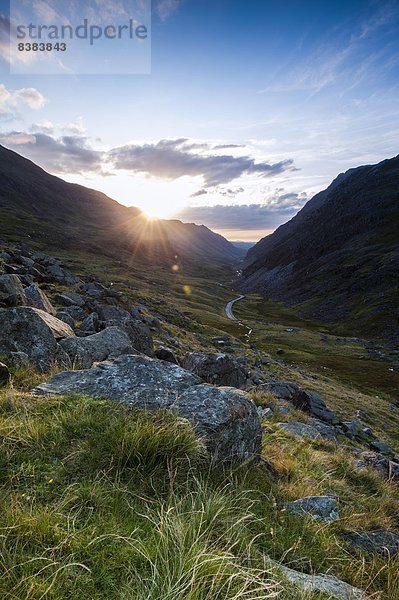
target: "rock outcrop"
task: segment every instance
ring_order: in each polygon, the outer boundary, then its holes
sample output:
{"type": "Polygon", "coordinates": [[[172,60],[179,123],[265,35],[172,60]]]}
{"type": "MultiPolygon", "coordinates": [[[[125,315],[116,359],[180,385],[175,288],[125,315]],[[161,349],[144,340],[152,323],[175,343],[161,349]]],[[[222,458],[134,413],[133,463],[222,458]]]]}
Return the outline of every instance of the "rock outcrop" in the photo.
{"type": "Polygon", "coordinates": [[[202,384],[197,376],[175,365],[140,355],[126,355],[114,360],[101,363],[88,370],[63,372],[57,375],[48,382],[37,387],[35,391],[40,394],[66,394],[77,393],[100,399],[109,399],[121,402],[131,407],[145,409],[166,409],[174,411],[191,421],[199,435],[203,437],[215,460],[247,459],[261,456],[261,427],[256,408],[244,392],[231,388],[216,388],[210,385],[202,384]]]}

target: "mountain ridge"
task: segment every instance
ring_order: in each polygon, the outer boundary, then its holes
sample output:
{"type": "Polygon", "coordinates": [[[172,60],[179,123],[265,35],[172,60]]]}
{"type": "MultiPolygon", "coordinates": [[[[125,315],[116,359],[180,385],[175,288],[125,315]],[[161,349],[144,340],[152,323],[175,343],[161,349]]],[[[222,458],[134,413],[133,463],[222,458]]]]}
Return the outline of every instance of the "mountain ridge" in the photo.
{"type": "Polygon", "coordinates": [[[354,329],[359,325],[359,331],[396,338],[395,325],[399,307],[397,281],[399,266],[398,235],[396,225],[399,221],[399,156],[372,165],[361,166],[340,174],[327,189],[314,196],[296,216],[256,244],[247,254],[241,279],[236,286],[243,291],[255,291],[289,305],[298,305],[306,316],[322,320],[350,323],[355,318],[354,329]]]}
{"type": "Polygon", "coordinates": [[[125,206],[101,192],[76,184],[67,182],[49,173],[31,161],[0,145],[0,214],[2,218],[1,235],[11,241],[17,236],[18,241],[37,241],[41,246],[58,249],[76,247],[92,251],[118,255],[122,251],[155,262],[175,261],[177,257],[182,262],[209,259],[228,264],[236,263],[243,258],[244,252],[236,248],[221,236],[204,227],[167,220],[148,220],[138,208],[125,206]]]}

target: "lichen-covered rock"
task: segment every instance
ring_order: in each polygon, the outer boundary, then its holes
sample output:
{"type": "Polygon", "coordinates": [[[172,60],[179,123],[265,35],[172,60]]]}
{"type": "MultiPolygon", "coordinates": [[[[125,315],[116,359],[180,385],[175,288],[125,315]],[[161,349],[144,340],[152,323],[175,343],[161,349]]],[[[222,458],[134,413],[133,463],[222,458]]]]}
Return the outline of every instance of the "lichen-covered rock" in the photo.
{"type": "Polygon", "coordinates": [[[372,531],[354,532],[346,536],[351,545],[363,552],[370,554],[374,553],[393,557],[399,553],[399,534],[396,532],[388,530],[381,530],[379,531],[372,531]]]}
{"type": "Polygon", "coordinates": [[[101,304],[97,304],[96,309],[100,323],[100,328],[104,328],[114,326],[118,327],[127,333],[135,350],[152,357],[153,351],[153,340],[149,329],[144,323],[134,320],[128,311],[118,307],[101,304]]]}
{"type": "Polygon", "coordinates": [[[32,307],[37,308],[55,316],[57,311],[52,305],[45,293],[34,283],[25,289],[25,293],[28,305],[32,307]]]}
{"type": "Polygon", "coordinates": [[[27,303],[26,297],[20,278],[15,274],[5,274],[0,276],[0,305],[8,307],[21,306],[25,306],[27,303]]]}
{"type": "Polygon", "coordinates": [[[327,496],[308,496],[294,501],[285,503],[284,507],[289,512],[303,516],[309,516],[315,520],[326,522],[330,523],[339,519],[337,500],[333,497],[327,496]]]}
{"type": "Polygon", "coordinates": [[[325,594],[329,597],[339,600],[370,600],[370,598],[363,590],[356,588],[334,576],[323,574],[319,575],[303,573],[292,569],[269,559],[270,564],[277,569],[292,583],[299,588],[307,592],[314,593],[319,592],[325,594]]]}
{"type": "Polygon", "coordinates": [[[116,327],[110,327],[98,333],[87,337],[70,337],[65,339],[60,342],[62,349],[67,353],[74,368],[88,369],[92,366],[94,362],[100,362],[105,360],[112,356],[116,357],[123,354],[134,353],[134,350],[128,337],[125,332],[116,327]]]}
{"type": "Polygon", "coordinates": [[[41,371],[48,371],[55,360],[59,351],[58,341],[65,338],[74,336],[72,329],[66,324],[45,312],[31,307],[18,307],[7,309],[0,309],[0,354],[10,355],[16,352],[22,352],[28,355],[30,362],[41,371]]]}
{"type": "Polygon", "coordinates": [[[231,388],[218,388],[202,384],[197,376],[173,364],[139,355],[126,355],[114,360],[100,363],[88,370],[63,372],[57,375],[48,382],[37,387],[34,392],[42,394],[64,394],[77,393],[100,399],[109,399],[124,403],[131,407],[146,409],[167,409],[175,411],[193,423],[199,435],[203,437],[212,455],[219,460],[259,457],[261,448],[261,428],[255,405],[249,399],[245,393],[231,388]]]}
{"type": "Polygon", "coordinates": [[[277,426],[283,431],[293,435],[298,439],[311,440],[318,440],[323,438],[320,433],[316,428],[304,423],[295,421],[291,421],[287,423],[278,423],[277,426]]]}
{"type": "Polygon", "coordinates": [[[240,362],[236,359],[226,354],[218,354],[195,352],[191,352],[186,355],[183,361],[182,366],[186,369],[194,373],[200,377],[206,382],[221,386],[229,386],[239,388],[244,387],[248,377],[248,369],[240,362]]]}

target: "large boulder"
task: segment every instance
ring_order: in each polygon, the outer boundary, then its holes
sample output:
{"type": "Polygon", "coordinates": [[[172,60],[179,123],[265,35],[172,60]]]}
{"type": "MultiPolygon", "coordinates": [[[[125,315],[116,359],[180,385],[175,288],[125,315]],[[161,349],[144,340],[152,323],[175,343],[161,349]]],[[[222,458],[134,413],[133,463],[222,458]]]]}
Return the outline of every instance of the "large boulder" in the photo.
{"type": "Polygon", "coordinates": [[[37,308],[55,316],[57,312],[46,295],[37,285],[33,283],[25,289],[25,293],[28,305],[32,307],[37,308]]]}
{"type": "Polygon", "coordinates": [[[30,362],[41,371],[49,371],[59,352],[59,347],[57,342],[65,338],[74,336],[73,330],[68,325],[45,312],[31,307],[19,307],[7,309],[0,309],[0,353],[9,356],[16,352],[22,352],[28,355],[30,362]]]}
{"type": "Polygon", "coordinates": [[[103,362],[88,370],[63,372],[57,375],[48,382],[37,387],[34,392],[41,394],[81,394],[100,399],[108,399],[121,402],[131,407],[146,409],[169,409],[190,420],[194,425],[199,435],[203,437],[215,459],[222,460],[237,458],[246,459],[259,456],[261,449],[261,428],[255,405],[249,399],[245,393],[231,388],[218,388],[202,384],[197,376],[173,364],[139,355],[126,355],[111,361],[103,362]]]}
{"type": "Polygon", "coordinates": [[[99,333],[85,337],[70,337],[60,341],[60,345],[68,355],[74,368],[88,369],[92,366],[94,362],[100,362],[105,360],[112,356],[116,357],[123,354],[134,353],[134,350],[126,333],[117,327],[109,327],[99,333]]]}
{"type": "Polygon", "coordinates": [[[207,382],[215,385],[236,387],[241,389],[245,384],[248,377],[248,369],[236,359],[226,354],[218,354],[195,352],[191,352],[184,357],[182,366],[186,369],[194,373],[207,382]]]}
{"type": "Polygon", "coordinates": [[[24,306],[28,303],[26,297],[20,278],[16,274],[5,274],[0,276],[0,305],[8,307],[19,306],[24,306]]]}

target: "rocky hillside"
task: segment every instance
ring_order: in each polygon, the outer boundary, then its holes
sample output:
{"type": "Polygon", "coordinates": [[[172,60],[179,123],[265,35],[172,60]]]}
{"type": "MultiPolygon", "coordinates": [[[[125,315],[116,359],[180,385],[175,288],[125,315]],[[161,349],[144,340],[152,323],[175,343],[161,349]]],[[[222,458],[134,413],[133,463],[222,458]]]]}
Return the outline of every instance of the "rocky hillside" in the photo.
{"type": "Polygon", "coordinates": [[[304,315],[324,321],[344,323],[348,330],[365,333],[394,341],[398,339],[399,293],[398,281],[399,269],[399,238],[397,226],[399,222],[399,156],[372,166],[363,166],[343,173],[324,191],[318,194],[290,221],[262,240],[248,252],[245,266],[239,286],[242,290],[259,292],[268,297],[293,305],[299,305],[304,315]]]}
{"type": "MultiPolygon", "coordinates": [[[[322,598],[369,600],[374,597],[393,600],[398,589],[399,533],[398,498],[399,460],[395,446],[376,434],[371,409],[344,412],[328,404],[322,391],[324,382],[314,377],[304,376],[305,386],[273,376],[273,361],[280,370],[283,363],[232,336],[211,337],[198,334],[186,312],[179,315],[179,327],[173,329],[174,312],[162,302],[153,303],[159,310],[130,301],[128,282],[116,286],[83,271],[75,272],[53,257],[22,244],[0,243],[0,471],[2,486],[2,534],[0,546],[5,573],[0,582],[0,597],[30,598],[52,591],[48,598],[120,598],[121,588],[127,598],[142,600],[166,598],[233,598],[299,600],[318,600],[322,598]],[[319,387],[320,394],[306,386],[319,387]]],[[[385,407],[394,422],[399,411],[397,402],[385,407]]]]}
{"type": "Polygon", "coordinates": [[[0,146],[0,236],[10,240],[28,241],[41,248],[91,251],[118,257],[134,255],[156,262],[174,261],[176,256],[184,263],[207,260],[227,264],[235,264],[244,256],[244,252],[207,228],[174,221],[148,221],[138,209],[126,207],[97,191],[64,181],[47,173],[30,161],[7,149],[0,146]]]}

